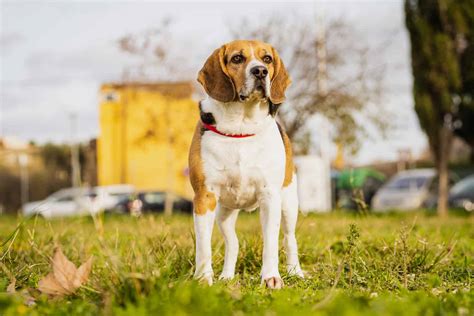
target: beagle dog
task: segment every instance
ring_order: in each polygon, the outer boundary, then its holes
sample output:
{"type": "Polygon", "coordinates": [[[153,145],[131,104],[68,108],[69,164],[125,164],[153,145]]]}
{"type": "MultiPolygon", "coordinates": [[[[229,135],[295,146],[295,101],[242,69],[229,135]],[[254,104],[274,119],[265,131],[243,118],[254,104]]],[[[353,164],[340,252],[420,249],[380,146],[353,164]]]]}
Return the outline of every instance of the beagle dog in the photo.
{"type": "Polygon", "coordinates": [[[287,274],[303,277],[303,272],[300,266],[295,233],[298,211],[297,186],[290,141],[275,119],[277,109],[285,101],[285,91],[291,81],[283,63],[275,49],[270,45],[259,41],[237,40],[224,45],[214,51],[199,72],[198,79],[208,96],[200,104],[200,120],[197,124],[189,155],[190,179],[194,192],[194,223],[196,242],[196,263],[194,277],[211,285],[213,281],[211,238],[215,217],[225,240],[225,260],[220,279],[227,280],[234,277],[238,251],[238,240],[235,230],[236,219],[240,210],[252,211],[259,207],[263,234],[263,261],[260,280],[269,288],[277,289],[284,285],[279,272],[279,230],[282,222],[287,258],[287,274]]]}

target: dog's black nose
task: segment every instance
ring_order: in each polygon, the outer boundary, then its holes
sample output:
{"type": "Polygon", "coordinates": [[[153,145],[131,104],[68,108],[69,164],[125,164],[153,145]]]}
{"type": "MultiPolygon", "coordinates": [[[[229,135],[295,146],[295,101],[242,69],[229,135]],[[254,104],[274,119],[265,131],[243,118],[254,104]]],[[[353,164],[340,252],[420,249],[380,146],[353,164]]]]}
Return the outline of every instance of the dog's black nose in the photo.
{"type": "Polygon", "coordinates": [[[268,72],[267,68],[263,66],[255,66],[250,69],[250,71],[255,77],[259,79],[263,79],[267,76],[268,72]]]}

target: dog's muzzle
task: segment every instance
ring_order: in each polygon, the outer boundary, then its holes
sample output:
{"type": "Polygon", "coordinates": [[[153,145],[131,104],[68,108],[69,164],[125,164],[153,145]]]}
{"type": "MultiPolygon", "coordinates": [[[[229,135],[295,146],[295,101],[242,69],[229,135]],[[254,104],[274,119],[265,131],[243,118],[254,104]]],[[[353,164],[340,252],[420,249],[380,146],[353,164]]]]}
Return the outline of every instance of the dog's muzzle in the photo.
{"type": "Polygon", "coordinates": [[[246,101],[252,94],[257,94],[257,97],[263,98],[267,98],[266,92],[267,88],[266,86],[267,82],[266,78],[268,74],[268,69],[263,66],[255,66],[250,69],[250,73],[252,77],[253,81],[253,87],[246,93],[241,93],[239,96],[241,101],[246,101]]]}

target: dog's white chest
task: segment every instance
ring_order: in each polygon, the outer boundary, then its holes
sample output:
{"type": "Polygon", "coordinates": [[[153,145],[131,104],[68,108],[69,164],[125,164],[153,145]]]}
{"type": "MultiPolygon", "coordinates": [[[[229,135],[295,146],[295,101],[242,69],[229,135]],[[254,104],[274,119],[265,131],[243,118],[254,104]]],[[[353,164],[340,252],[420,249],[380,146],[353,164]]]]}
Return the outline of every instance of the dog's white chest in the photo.
{"type": "Polygon", "coordinates": [[[276,124],[268,128],[263,134],[243,139],[230,138],[218,135],[208,131],[203,136],[201,146],[201,152],[206,179],[206,186],[211,190],[217,193],[220,203],[226,207],[236,209],[253,209],[257,206],[259,193],[272,187],[281,188],[284,175],[285,157],[283,144],[276,124]]]}

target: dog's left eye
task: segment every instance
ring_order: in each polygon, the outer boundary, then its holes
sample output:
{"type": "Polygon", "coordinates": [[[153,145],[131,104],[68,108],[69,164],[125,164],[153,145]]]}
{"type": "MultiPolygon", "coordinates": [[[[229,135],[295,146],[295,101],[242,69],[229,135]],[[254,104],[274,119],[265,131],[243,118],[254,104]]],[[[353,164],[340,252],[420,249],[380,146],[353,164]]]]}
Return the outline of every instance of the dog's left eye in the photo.
{"type": "Polygon", "coordinates": [[[264,62],[268,64],[270,64],[272,61],[272,57],[268,55],[266,55],[262,58],[263,62],[264,62]]]}

